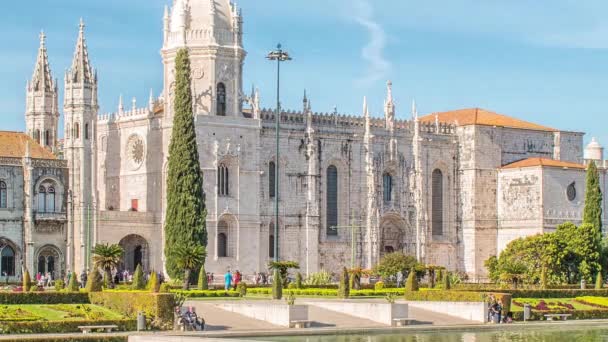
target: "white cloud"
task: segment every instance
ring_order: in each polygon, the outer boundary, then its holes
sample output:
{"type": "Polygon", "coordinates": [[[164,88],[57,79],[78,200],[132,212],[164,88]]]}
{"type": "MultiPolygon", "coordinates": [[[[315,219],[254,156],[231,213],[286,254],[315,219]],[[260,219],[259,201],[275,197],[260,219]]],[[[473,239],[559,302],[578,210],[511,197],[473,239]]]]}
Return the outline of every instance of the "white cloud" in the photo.
{"type": "Polygon", "coordinates": [[[356,0],[354,4],[356,10],[354,16],[354,20],[366,29],[369,36],[369,40],[366,45],[362,48],[361,55],[364,60],[368,62],[367,72],[357,82],[363,85],[367,85],[384,78],[388,73],[391,67],[391,63],[384,57],[384,51],[386,44],[386,34],[383,27],[374,19],[373,8],[369,0],[356,0]]]}

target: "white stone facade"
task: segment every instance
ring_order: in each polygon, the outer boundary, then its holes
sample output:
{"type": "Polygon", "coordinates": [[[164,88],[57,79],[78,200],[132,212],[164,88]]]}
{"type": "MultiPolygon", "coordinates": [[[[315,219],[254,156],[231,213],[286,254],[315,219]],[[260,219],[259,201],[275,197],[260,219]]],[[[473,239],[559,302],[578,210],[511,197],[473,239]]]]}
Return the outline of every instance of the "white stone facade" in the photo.
{"type": "MultiPolygon", "coordinates": [[[[273,248],[274,226],[278,224],[279,258],[298,261],[304,274],[324,269],[335,271],[350,263],[370,268],[387,252],[402,251],[418,257],[422,262],[447,266],[450,270],[466,272],[474,279],[485,278],[484,260],[500,251],[512,239],[553,229],[560,222],[580,220],[585,172],[550,168],[502,169],[506,165],[532,157],[583,164],[582,134],[553,130],[487,112],[480,113],[498,121],[477,121],[479,109],[457,111],[419,118],[414,105],[411,120],[396,120],[396,108],[389,82],[383,118],[371,118],[366,103],[360,116],[314,113],[305,94],[302,110],[281,113],[280,158],[276,157],[275,111],[260,108],[260,93],[255,89],[250,96],[243,95],[242,76],[246,53],[242,43],[243,23],[241,12],[226,0],[175,0],[172,7],[165,10],[162,51],[164,90],[158,98],[151,94],[146,107],[125,109],[122,98],[117,113],[97,115],[97,74],[90,64],[81,24],[74,61],[65,78],[65,139],[61,153],[67,161],[70,191],[65,244],[66,268],[79,272],[88,267],[88,249],[96,242],[120,243],[126,249],[125,269],[142,262],[145,269],[163,269],[163,225],[168,149],[172,131],[175,54],[181,48],[189,48],[196,131],[207,206],[208,249],[207,271],[223,274],[228,267],[247,273],[265,271],[273,248]],[[274,200],[271,167],[278,164],[279,222],[274,222],[274,200]],[[579,201],[564,203],[562,196],[574,180],[579,201]]],[[[24,246],[19,232],[26,224],[2,219],[0,237],[11,235],[15,244],[24,246]]],[[[28,133],[36,126],[34,116],[26,114],[28,133]]],[[[52,119],[55,114],[51,93],[47,111],[52,119]]]]}

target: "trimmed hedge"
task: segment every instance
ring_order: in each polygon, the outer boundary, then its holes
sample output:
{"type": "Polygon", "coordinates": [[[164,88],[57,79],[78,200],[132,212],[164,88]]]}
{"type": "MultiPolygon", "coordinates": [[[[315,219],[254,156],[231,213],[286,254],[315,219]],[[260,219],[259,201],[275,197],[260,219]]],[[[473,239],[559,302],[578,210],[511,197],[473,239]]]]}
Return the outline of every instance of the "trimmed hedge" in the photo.
{"type": "Polygon", "coordinates": [[[86,304],[90,303],[88,294],[83,292],[0,292],[0,304],[8,305],[29,304],[86,304]]]}
{"type": "MultiPolygon", "coordinates": [[[[477,292],[491,292],[508,293],[512,295],[512,298],[540,298],[538,299],[547,298],[572,298],[588,296],[603,297],[608,297],[608,289],[588,289],[584,290],[576,289],[557,289],[535,290],[531,289],[511,290],[496,289],[494,290],[481,290],[477,292]]],[[[467,293],[467,290],[460,290],[467,293]]]]}
{"type": "Polygon", "coordinates": [[[143,311],[150,326],[155,329],[168,330],[173,329],[174,311],[174,295],[163,293],[135,292],[97,292],[88,294],[91,304],[95,304],[103,306],[111,310],[116,311],[129,317],[136,317],[138,312],[143,311]]]}
{"type": "MultiPolygon", "coordinates": [[[[608,310],[603,310],[599,309],[597,310],[572,310],[574,311],[566,310],[540,311],[532,310],[530,320],[547,320],[544,316],[546,314],[569,314],[573,315],[568,319],[604,319],[608,318],[608,310]]],[[[523,311],[513,312],[513,319],[517,321],[523,321],[523,311]]]]}
{"type": "Polygon", "coordinates": [[[136,330],[137,325],[135,319],[125,319],[121,320],[84,320],[62,321],[50,321],[18,322],[3,322],[0,325],[0,334],[15,334],[38,333],[61,333],[80,332],[77,326],[90,325],[117,325],[119,331],[131,331],[136,330]]]}
{"type": "Polygon", "coordinates": [[[67,342],[128,342],[128,336],[103,336],[98,335],[94,336],[74,336],[59,338],[50,338],[45,336],[37,337],[20,338],[8,339],[3,339],[2,342],[67,342]]]}
{"type": "MultiPolygon", "coordinates": [[[[338,297],[338,289],[307,288],[302,289],[285,289],[285,294],[292,293],[295,295],[307,296],[338,297]]],[[[390,293],[395,294],[402,294],[406,291],[402,288],[388,288],[380,290],[375,290],[371,289],[367,290],[351,290],[349,295],[352,297],[362,297],[373,296],[378,297],[385,296],[390,293]]],[[[259,295],[272,295],[272,290],[268,288],[257,288],[249,289],[248,287],[248,294],[259,295]]]]}

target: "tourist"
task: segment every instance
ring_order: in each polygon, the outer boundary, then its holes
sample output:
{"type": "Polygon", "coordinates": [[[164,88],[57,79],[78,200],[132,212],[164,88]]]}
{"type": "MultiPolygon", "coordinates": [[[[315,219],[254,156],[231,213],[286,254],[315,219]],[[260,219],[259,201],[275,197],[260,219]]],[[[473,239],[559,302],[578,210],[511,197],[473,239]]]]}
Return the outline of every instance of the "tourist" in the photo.
{"type": "Polygon", "coordinates": [[[40,285],[41,278],[41,274],[42,273],[38,272],[35,277],[37,284],[40,285]]]}
{"type": "Polygon", "coordinates": [[[238,270],[235,272],[234,281],[234,290],[236,290],[238,285],[241,281],[242,276],[240,272],[238,270]]]}
{"type": "Polygon", "coordinates": [[[83,288],[86,286],[87,278],[88,278],[87,274],[84,270],[81,272],[80,279],[80,287],[83,288]]]}
{"type": "Polygon", "coordinates": [[[503,323],[509,324],[513,323],[513,314],[510,310],[505,317],[503,323]]]}
{"type": "Polygon", "coordinates": [[[8,287],[9,281],[9,277],[7,272],[5,272],[7,271],[3,272],[3,276],[5,277],[5,283],[8,287]]]}
{"type": "Polygon", "coordinates": [[[397,288],[400,288],[402,286],[403,280],[403,275],[402,271],[399,271],[397,274],[396,280],[397,284],[397,288]]]}
{"type": "Polygon", "coordinates": [[[46,285],[47,287],[51,287],[52,286],[53,278],[51,273],[49,272],[47,272],[46,275],[46,285]]]}
{"type": "Polygon", "coordinates": [[[228,291],[230,288],[232,281],[232,275],[230,271],[231,270],[227,270],[226,274],[224,276],[225,287],[225,291],[228,291]]]}

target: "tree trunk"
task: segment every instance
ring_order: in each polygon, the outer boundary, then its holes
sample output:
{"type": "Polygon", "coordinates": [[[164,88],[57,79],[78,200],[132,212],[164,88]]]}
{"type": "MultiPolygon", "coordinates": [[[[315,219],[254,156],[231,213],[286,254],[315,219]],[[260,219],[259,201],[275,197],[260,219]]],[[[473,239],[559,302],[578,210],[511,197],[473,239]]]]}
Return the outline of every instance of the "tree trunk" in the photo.
{"type": "Polygon", "coordinates": [[[189,290],[189,279],[191,271],[190,269],[186,269],[185,272],[183,286],[183,290],[189,290]]]}

